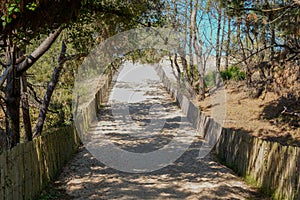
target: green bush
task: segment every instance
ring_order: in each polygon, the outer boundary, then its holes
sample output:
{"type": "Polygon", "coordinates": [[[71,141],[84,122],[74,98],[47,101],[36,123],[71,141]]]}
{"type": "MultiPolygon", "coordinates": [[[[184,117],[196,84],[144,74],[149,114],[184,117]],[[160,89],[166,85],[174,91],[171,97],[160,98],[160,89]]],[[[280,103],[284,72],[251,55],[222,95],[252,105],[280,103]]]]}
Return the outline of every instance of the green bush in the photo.
{"type": "Polygon", "coordinates": [[[231,66],[226,70],[224,70],[220,72],[220,74],[223,80],[231,80],[231,79],[236,81],[245,80],[246,76],[246,73],[245,72],[240,70],[239,67],[235,66],[231,66]]]}

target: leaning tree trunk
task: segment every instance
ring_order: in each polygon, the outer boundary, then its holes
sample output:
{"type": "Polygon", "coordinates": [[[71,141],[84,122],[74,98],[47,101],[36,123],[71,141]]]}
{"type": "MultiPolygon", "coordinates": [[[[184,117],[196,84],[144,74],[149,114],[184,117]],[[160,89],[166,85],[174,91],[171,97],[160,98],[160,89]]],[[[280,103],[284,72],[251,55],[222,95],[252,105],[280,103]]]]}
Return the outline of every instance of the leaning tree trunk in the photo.
{"type": "Polygon", "coordinates": [[[55,88],[59,80],[60,74],[62,70],[65,61],[66,61],[65,57],[66,51],[66,45],[64,41],[62,43],[62,47],[61,54],[60,54],[58,67],[55,67],[54,71],[53,72],[52,77],[49,83],[42,103],[36,125],[34,131],[33,137],[35,137],[41,134],[43,128],[47,113],[51,98],[55,88]]]}

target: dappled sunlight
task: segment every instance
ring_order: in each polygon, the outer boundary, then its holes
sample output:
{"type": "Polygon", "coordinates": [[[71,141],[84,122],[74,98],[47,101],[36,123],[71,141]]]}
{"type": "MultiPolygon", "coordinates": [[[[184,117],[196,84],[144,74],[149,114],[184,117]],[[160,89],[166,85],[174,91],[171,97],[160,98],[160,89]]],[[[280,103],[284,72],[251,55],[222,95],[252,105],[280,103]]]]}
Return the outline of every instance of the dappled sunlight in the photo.
{"type": "MultiPolygon", "coordinates": [[[[151,82],[151,76],[147,78],[147,73],[139,74],[139,78],[136,82],[129,78],[125,78],[114,84],[108,103],[104,104],[97,113],[98,121],[90,125],[85,142],[85,146],[68,166],[64,170],[56,184],[58,188],[65,190],[67,194],[76,199],[242,199],[253,198],[261,199],[258,192],[248,186],[240,179],[235,176],[232,171],[221,165],[216,161],[213,155],[209,154],[203,158],[199,158],[199,152],[204,143],[204,138],[197,136],[197,132],[173,99],[164,88],[163,84],[157,81],[157,75],[151,82]]],[[[146,65],[146,69],[141,67],[143,72],[147,71],[154,76],[155,69],[146,65]]],[[[126,69],[130,71],[136,68],[126,69]]]]}
{"type": "Polygon", "coordinates": [[[60,177],[71,177],[71,179],[64,180],[56,183],[60,189],[64,189],[67,193],[75,199],[92,199],[95,197],[107,199],[163,199],[167,197],[173,199],[246,199],[251,197],[261,199],[257,191],[250,188],[242,181],[234,175],[232,171],[214,161],[214,157],[210,155],[205,158],[200,160],[192,159],[188,153],[184,154],[181,158],[171,165],[154,172],[148,173],[132,174],[118,171],[106,166],[94,158],[84,149],[73,159],[71,166],[67,166],[60,177]],[[85,173],[81,176],[77,176],[88,170],[90,173],[85,173]]]}

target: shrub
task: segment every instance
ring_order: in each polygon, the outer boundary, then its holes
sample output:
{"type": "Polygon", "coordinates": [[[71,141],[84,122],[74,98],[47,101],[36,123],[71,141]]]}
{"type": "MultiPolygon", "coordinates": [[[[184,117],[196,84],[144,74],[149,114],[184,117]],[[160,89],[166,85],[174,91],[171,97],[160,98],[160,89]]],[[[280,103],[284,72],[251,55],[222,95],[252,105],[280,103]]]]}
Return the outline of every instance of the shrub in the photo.
{"type": "Polygon", "coordinates": [[[245,72],[240,70],[239,67],[235,66],[230,66],[229,68],[220,72],[220,74],[223,80],[230,80],[232,79],[236,81],[245,80],[246,76],[246,73],[245,72]]]}

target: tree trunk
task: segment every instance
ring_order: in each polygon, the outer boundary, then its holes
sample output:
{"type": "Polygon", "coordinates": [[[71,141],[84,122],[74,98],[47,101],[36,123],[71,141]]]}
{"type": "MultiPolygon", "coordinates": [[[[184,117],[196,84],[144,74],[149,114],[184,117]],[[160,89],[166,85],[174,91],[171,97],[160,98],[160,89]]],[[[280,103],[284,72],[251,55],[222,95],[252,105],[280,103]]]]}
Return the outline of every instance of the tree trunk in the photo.
{"type": "MultiPolygon", "coordinates": [[[[180,46],[180,53],[179,51],[181,61],[182,63],[183,70],[183,74],[185,79],[190,82],[190,80],[188,74],[188,69],[187,69],[188,67],[186,58],[186,54],[187,38],[187,31],[184,31],[184,40],[182,46],[181,48],[180,46]]],[[[186,0],[185,1],[185,14],[184,18],[185,16],[184,25],[184,29],[187,30],[188,18],[187,19],[188,15],[187,17],[188,10],[188,6],[187,5],[188,1],[186,0]]]]}
{"type": "Polygon", "coordinates": [[[185,56],[185,54],[180,54],[180,57],[182,65],[184,78],[187,80],[189,80],[187,73],[187,62],[185,56]]]}
{"type": "Polygon", "coordinates": [[[10,149],[17,145],[20,141],[20,98],[21,100],[20,91],[20,81],[18,77],[16,75],[16,48],[11,46],[7,48],[6,55],[7,66],[12,66],[12,73],[9,73],[7,77],[5,90],[6,98],[6,130],[7,144],[5,145],[7,149],[10,149]]]}
{"type": "Polygon", "coordinates": [[[172,3],[174,7],[173,17],[172,22],[172,27],[175,31],[176,30],[178,29],[177,24],[177,19],[176,21],[177,15],[177,7],[176,0],[172,0],[172,3]]]}
{"type": "MultiPolygon", "coordinates": [[[[223,19],[222,32],[222,33],[220,45],[220,50],[219,59],[218,64],[219,62],[219,72],[220,70],[222,58],[222,54],[224,49],[224,45],[225,31],[226,19],[224,15],[223,19]]],[[[224,14],[225,16],[225,13],[224,14]]]]}
{"type": "Polygon", "coordinates": [[[226,50],[225,65],[225,69],[227,70],[229,66],[229,58],[230,50],[231,34],[231,18],[232,17],[228,16],[228,20],[227,24],[228,22],[227,29],[228,29],[227,36],[226,50]]]}
{"type": "Polygon", "coordinates": [[[195,71],[194,63],[193,48],[193,31],[194,31],[192,22],[193,20],[193,15],[192,17],[193,9],[193,1],[195,0],[190,0],[190,18],[189,35],[189,58],[190,70],[191,84],[193,84],[195,77],[194,75],[195,71]]]}
{"type": "MultiPolygon", "coordinates": [[[[205,97],[204,76],[204,71],[205,71],[202,61],[201,63],[202,57],[202,45],[201,47],[197,42],[197,32],[198,34],[196,22],[197,22],[197,14],[198,4],[198,0],[194,0],[194,6],[192,10],[191,17],[192,36],[192,43],[195,50],[196,57],[197,61],[197,66],[199,78],[198,83],[199,81],[199,95],[201,100],[203,100],[205,97]]],[[[201,45],[202,42],[200,37],[199,36],[199,41],[201,45]]]]}
{"type": "Polygon", "coordinates": [[[171,64],[171,67],[174,68],[174,65],[171,53],[169,51],[169,60],[171,64]]]}
{"type": "Polygon", "coordinates": [[[246,68],[246,78],[247,86],[251,86],[250,85],[252,82],[252,75],[249,64],[246,58],[246,54],[243,42],[241,38],[241,20],[242,19],[238,18],[237,25],[237,37],[240,47],[242,53],[242,57],[244,61],[246,68]]]}
{"type": "Polygon", "coordinates": [[[35,137],[41,134],[43,128],[47,113],[51,98],[55,88],[59,80],[60,74],[64,64],[65,60],[66,49],[66,45],[64,41],[62,43],[62,47],[61,54],[60,54],[58,67],[55,67],[54,71],[53,72],[52,77],[48,85],[47,90],[42,103],[37,121],[34,131],[33,137],[35,137]]]}
{"type": "Polygon", "coordinates": [[[26,74],[24,74],[21,78],[21,96],[22,108],[22,112],[24,128],[25,135],[24,136],[24,141],[31,141],[32,139],[32,131],[30,115],[29,110],[28,96],[27,89],[27,81],[26,74]]]}
{"type": "MultiPolygon", "coordinates": [[[[273,25],[271,25],[271,57],[272,65],[274,65],[275,51],[276,36],[275,29],[273,25]]],[[[271,71],[269,67],[267,70],[267,76],[270,77],[271,73],[271,71]]],[[[273,18],[274,18],[272,14],[271,13],[269,17],[271,22],[272,20],[273,22],[273,18]]]]}
{"type": "Polygon", "coordinates": [[[216,43],[216,67],[220,72],[220,59],[221,55],[219,54],[221,54],[220,49],[220,41],[221,25],[222,10],[221,8],[217,8],[218,15],[217,24],[217,28],[216,43]]]}

